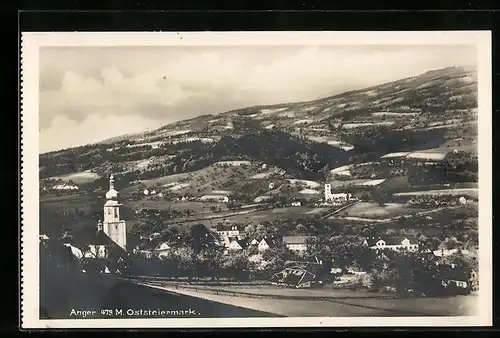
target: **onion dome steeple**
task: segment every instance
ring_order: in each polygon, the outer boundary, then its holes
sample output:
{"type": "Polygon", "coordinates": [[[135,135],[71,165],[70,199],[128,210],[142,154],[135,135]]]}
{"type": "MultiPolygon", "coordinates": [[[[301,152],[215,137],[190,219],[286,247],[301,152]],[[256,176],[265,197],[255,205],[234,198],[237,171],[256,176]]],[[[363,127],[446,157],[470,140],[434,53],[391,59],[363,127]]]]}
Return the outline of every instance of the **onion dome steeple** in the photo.
{"type": "Polygon", "coordinates": [[[114,185],[114,177],[115,176],[111,175],[109,181],[109,185],[110,187],[108,191],[105,196],[107,200],[116,200],[118,196],[118,192],[115,190],[114,185]]]}

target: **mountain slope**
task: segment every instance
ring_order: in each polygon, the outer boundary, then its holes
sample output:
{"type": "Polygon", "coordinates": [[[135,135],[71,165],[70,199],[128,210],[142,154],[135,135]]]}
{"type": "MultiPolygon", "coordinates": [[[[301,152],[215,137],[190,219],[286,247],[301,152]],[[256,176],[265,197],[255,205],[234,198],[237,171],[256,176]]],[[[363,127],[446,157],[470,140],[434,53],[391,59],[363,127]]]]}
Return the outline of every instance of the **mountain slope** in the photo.
{"type": "Polygon", "coordinates": [[[123,180],[129,181],[152,178],[200,169],[221,160],[248,160],[278,166],[296,178],[319,179],[326,167],[332,167],[369,160],[390,152],[419,150],[440,147],[460,148],[464,145],[474,148],[477,136],[477,79],[475,70],[456,67],[430,71],[422,75],[312,101],[249,107],[214,115],[204,115],[167,125],[153,131],[119,137],[95,144],[40,155],[40,178],[70,177],[75,173],[87,171],[97,177],[113,172],[121,175],[123,180]]]}

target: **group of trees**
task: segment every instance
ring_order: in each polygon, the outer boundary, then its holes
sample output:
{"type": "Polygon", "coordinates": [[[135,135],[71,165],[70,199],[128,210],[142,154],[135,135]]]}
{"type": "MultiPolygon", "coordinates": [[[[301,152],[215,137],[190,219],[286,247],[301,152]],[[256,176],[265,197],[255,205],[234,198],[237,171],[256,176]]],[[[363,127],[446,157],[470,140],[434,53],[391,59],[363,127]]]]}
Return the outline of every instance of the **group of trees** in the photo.
{"type": "Polygon", "coordinates": [[[173,155],[169,160],[154,166],[145,171],[135,170],[127,171],[127,180],[144,180],[166,175],[193,171],[203,168],[221,160],[243,159],[263,162],[280,167],[293,175],[303,178],[315,179],[319,178],[318,173],[325,165],[339,166],[347,162],[348,156],[344,150],[321,143],[312,142],[281,131],[254,129],[246,129],[243,134],[225,135],[217,142],[210,144],[194,141],[187,144],[179,144],[174,147],[160,147],[156,149],[147,146],[134,148],[117,147],[112,151],[106,150],[112,145],[98,145],[76,148],[57,153],[44,154],[40,156],[40,174],[42,178],[61,175],[101,167],[105,167],[114,172],[121,171],[115,166],[125,162],[141,160],[168,155],[173,155]]]}
{"type": "Polygon", "coordinates": [[[379,157],[388,153],[400,151],[411,151],[421,149],[425,149],[438,147],[445,142],[443,130],[406,130],[402,129],[398,130],[391,128],[378,126],[374,126],[368,129],[358,130],[353,131],[349,130],[343,132],[342,140],[353,145],[358,152],[363,153],[370,153],[375,154],[379,157]]]}

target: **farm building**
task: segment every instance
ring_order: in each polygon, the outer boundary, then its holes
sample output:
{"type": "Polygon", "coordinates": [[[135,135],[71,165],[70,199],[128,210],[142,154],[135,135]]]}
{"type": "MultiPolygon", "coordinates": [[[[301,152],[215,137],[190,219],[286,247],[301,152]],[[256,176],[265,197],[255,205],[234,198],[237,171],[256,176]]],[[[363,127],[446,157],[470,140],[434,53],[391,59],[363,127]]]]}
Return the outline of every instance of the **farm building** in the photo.
{"type": "Polygon", "coordinates": [[[203,195],[199,200],[203,202],[211,202],[228,203],[229,201],[229,197],[224,195],[211,194],[209,195],[203,195]]]}
{"type": "Polygon", "coordinates": [[[223,238],[241,238],[244,230],[243,226],[234,225],[230,224],[217,224],[215,228],[215,232],[220,236],[223,238]]]}
{"type": "Polygon", "coordinates": [[[471,292],[479,289],[479,280],[477,272],[473,269],[469,269],[451,264],[440,264],[438,267],[439,274],[441,281],[443,287],[450,289],[458,293],[467,294],[471,292]]]}
{"type": "Polygon", "coordinates": [[[411,241],[410,239],[406,238],[391,237],[386,238],[374,237],[370,237],[365,239],[365,243],[370,249],[379,250],[386,250],[403,251],[405,250],[413,252],[418,251],[419,245],[416,240],[411,241]]]}
{"type": "Polygon", "coordinates": [[[283,244],[288,250],[295,251],[295,252],[302,253],[306,251],[307,249],[307,240],[312,238],[314,237],[308,236],[286,236],[282,238],[283,244]]]}
{"type": "Polygon", "coordinates": [[[220,161],[215,163],[216,166],[250,166],[252,162],[248,161],[220,161]]]}
{"type": "Polygon", "coordinates": [[[469,250],[454,248],[456,249],[441,249],[433,251],[433,255],[437,257],[445,257],[459,254],[466,255],[470,255],[472,254],[469,250]]]}

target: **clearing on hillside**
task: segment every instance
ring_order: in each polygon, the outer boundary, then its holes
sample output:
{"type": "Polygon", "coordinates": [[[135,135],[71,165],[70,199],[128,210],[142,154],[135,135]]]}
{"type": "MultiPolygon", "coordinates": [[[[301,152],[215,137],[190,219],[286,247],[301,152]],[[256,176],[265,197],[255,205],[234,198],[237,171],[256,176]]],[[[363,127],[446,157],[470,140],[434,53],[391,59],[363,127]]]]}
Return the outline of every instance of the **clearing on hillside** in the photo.
{"type": "Polygon", "coordinates": [[[84,171],[84,172],[71,173],[71,174],[55,177],[50,177],[51,179],[62,180],[66,182],[72,181],[75,184],[83,184],[92,182],[98,179],[99,179],[99,174],[88,171],[84,171]]]}
{"type": "Polygon", "coordinates": [[[377,203],[365,202],[361,202],[343,210],[340,214],[345,214],[352,217],[368,218],[370,219],[385,218],[383,219],[406,215],[424,210],[422,209],[412,208],[400,203],[388,203],[383,206],[378,205],[377,203]]]}

